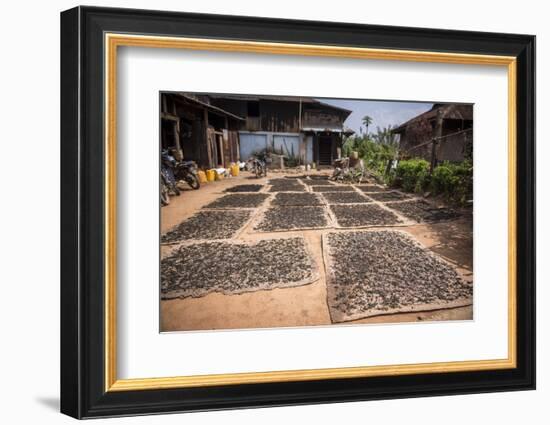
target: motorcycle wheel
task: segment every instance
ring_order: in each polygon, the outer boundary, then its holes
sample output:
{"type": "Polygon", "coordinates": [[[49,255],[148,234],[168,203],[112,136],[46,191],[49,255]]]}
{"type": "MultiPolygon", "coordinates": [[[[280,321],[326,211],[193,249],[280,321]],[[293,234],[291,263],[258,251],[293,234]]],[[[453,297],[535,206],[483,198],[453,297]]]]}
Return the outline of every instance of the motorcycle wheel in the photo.
{"type": "Polygon", "coordinates": [[[169,205],[170,201],[167,188],[163,187],[162,186],[160,193],[160,201],[162,206],[166,206],[169,205]]]}
{"type": "Polygon", "coordinates": [[[197,176],[193,175],[187,175],[185,179],[189,186],[194,190],[198,190],[200,187],[200,182],[197,176]]]}

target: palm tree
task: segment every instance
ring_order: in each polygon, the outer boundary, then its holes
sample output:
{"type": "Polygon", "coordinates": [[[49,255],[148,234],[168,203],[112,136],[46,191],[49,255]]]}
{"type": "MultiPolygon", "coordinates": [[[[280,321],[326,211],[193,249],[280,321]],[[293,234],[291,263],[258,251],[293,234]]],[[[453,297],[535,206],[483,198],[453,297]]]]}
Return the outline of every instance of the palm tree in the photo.
{"type": "Polygon", "coordinates": [[[364,124],[366,127],[366,134],[368,137],[368,129],[370,124],[372,124],[372,117],[371,117],[367,115],[362,118],[363,125],[364,124]]]}

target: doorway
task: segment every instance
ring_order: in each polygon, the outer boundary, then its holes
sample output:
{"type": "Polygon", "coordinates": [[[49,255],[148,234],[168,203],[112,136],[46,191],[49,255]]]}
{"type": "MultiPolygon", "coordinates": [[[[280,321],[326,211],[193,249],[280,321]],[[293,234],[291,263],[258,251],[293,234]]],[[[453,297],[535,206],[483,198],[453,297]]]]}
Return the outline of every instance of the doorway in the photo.
{"type": "Polygon", "coordinates": [[[319,135],[319,165],[332,165],[332,139],[331,135],[327,136],[319,135]]]}
{"type": "Polygon", "coordinates": [[[217,151],[217,155],[216,157],[217,161],[217,165],[221,167],[225,167],[226,165],[224,159],[224,153],[223,138],[223,134],[216,132],[217,151]]]}

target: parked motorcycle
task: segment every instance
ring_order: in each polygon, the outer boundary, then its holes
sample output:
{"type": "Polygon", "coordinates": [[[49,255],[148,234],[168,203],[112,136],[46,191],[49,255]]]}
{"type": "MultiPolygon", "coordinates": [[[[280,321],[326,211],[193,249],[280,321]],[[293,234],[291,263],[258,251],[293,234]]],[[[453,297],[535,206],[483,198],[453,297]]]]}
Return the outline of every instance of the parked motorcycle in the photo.
{"type": "Polygon", "coordinates": [[[165,206],[169,205],[170,201],[168,183],[166,178],[162,172],[161,171],[160,178],[160,200],[161,206],[165,206]]]}
{"type": "Polygon", "coordinates": [[[180,191],[177,185],[177,181],[175,173],[175,170],[177,166],[177,162],[173,156],[166,150],[162,150],[161,155],[161,175],[164,176],[166,186],[167,186],[169,193],[172,193],[178,196],[180,195],[180,191]]]}
{"type": "Polygon", "coordinates": [[[248,160],[249,166],[248,168],[254,173],[257,178],[263,177],[267,177],[267,164],[268,158],[266,155],[260,156],[262,155],[257,155],[252,157],[248,160]]]}
{"type": "Polygon", "coordinates": [[[200,187],[200,181],[198,175],[197,167],[195,161],[180,161],[176,166],[175,173],[175,177],[177,181],[183,180],[194,190],[198,190],[200,187]]]}

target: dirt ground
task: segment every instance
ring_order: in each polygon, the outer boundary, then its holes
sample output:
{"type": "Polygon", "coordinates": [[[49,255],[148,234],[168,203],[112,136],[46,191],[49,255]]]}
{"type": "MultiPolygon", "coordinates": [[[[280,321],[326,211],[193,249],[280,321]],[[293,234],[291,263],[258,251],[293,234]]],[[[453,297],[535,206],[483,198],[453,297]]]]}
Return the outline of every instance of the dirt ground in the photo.
{"type": "MultiPolygon", "coordinates": [[[[257,233],[252,230],[253,223],[249,223],[237,237],[242,241],[252,241],[274,237],[303,236],[319,268],[320,278],[316,282],[298,287],[255,291],[236,295],[212,293],[199,298],[160,300],[161,331],[171,331],[278,327],[332,325],[327,304],[327,293],[321,245],[322,234],[335,229],[324,229],[266,233],[257,233]]],[[[427,248],[454,265],[458,273],[468,280],[472,280],[473,259],[472,218],[467,215],[456,220],[431,224],[420,224],[399,227],[427,248]]],[[[205,184],[197,192],[186,188],[179,197],[171,197],[171,204],[161,209],[161,232],[164,233],[192,215],[202,207],[223,195],[224,189],[240,184],[267,184],[267,178],[255,179],[245,172],[239,176],[205,184]]],[[[367,323],[384,323],[453,320],[469,320],[473,318],[473,306],[421,312],[383,315],[347,322],[342,324],[367,323]]],[[[173,250],[175,246],[161,246],[161,253],[163,257],[173,250]]],[[[270,178],[282,177],[282,174],[270,174],[270,178]]]]}

